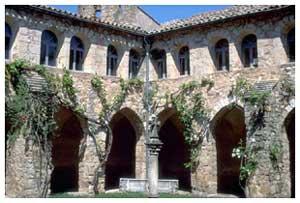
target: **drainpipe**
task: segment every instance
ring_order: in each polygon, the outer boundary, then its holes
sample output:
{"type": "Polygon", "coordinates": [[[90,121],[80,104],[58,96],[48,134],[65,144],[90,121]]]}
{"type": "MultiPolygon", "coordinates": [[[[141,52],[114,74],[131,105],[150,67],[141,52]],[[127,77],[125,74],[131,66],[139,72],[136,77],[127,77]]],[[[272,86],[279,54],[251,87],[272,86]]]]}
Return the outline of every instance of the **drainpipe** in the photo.
{"type": "MultiPolygon", "coordinates": [[[[145,88],[144,90],[145,94],[146,112],[146,117],[145,135],[145,139],[146,143],[149,143],[149,120],[150,114],[149,95],[149,59],[150,45],[145,35],[144,40],[145,48],[146,52],[145,59],[146,65],[145,84],[145,88]]],[[[149,177],[148,175],[149,163],[149,151],[147,145],[146,146],[146,179],[150,178],[149,177]]]]}

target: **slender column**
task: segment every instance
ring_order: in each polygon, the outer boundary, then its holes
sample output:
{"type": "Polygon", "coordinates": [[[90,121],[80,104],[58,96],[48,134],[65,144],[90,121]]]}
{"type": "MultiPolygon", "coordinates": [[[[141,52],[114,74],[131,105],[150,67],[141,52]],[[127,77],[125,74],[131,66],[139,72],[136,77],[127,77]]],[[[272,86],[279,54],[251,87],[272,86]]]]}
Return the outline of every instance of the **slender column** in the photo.
{"type": "Polygon", "coordinates": [[[149,126],[150,138],[148,143],[146,143],[147,147],[149,151],[149,159],[148,180],[149,192],[148,196],[154,198],[159,196],[158,193],[158,165],[159,165],[158,161],[158,157],[160,149],[161,149],[162,143],[159,139],[158,132],[159,122],[154,114],[152,114],[152,115],[149,122],[149,126]]]}
{"type": "Polygon", "coordinates": [[[149,144],[150,157],[149,158],[149,177],[148,181],[149,187],[149,197],[158,197],[158,157],[161,146],[161,143],[158,138],[156,141],[151,140],[153,141],[149,144]]]}

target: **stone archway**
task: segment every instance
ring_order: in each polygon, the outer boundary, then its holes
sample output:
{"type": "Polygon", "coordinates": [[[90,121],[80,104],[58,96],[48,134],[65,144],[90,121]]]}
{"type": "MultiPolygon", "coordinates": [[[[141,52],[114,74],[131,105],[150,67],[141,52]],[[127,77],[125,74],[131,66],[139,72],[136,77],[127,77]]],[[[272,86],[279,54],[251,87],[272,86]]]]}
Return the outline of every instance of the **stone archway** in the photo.
{"type": "MultiPolygon", "coordinates": [[[[110,126],[112,130],[113,136],[113,140],[110,152],[106,163],[105,172],[105,190],[107,190],[119,188],[119,182],[120,178],[135,178],[137,174],[136,173],[140,173],[140,170],[136,170],[138,164],[143,164],[136,160],[140,160],[140,156],[144,156],[144,154],[136,154],[137,148],[140,149],[140,145],[137,144],[142,133],[141,127],[142,123],[137,116],[131,109],[125,108],[116,113],[111,119],[110,126]]],[[[137,175],[140,176],[140,174],[137,175]]]]}
{"type": "Polygon", "coordinates": [[[291,197],[295,197],[295,109],[293,109],[288,115],[285,120],[284,123],[284,125],[288,140],[289,144],[289,163],[290,181],[290,187],[291,197]]]}
{"type": "Polygon", "coordinates": [[[242,107],[229,105],[223,108],[218,112],[213,120],[212,125],[212,130],[214,137],[216,141],[217,161],[217,192],[220,193],[231,194],[236,195],[242,197],[246,197],[242,188],[246,185],[244,182],[240,182],[239,178],[240,170],[240,160],[236,158],[232,158],[232,154],[233,148],[237,147],[241,139],[245,144],[246,138],[246,130],[244,114],[242,107]]]}
{"type": "Polygon", "coordinates": [[[51,175],[51,181],[50,185],[51,193],[58,193],[72,191],[78,191],[79,187],[78,185],[79,173],[78,174],[79,157],[78,155],[80,142],[83,137],[83,131],[79,120],[75,114],[72,111],[65,108],[61,108],[55,115],[56,121],[58,125],[58,129],[55,134],[56,134],[52,141],[52,161],[54,168],[51,175]]]}
{"type": "Polygon", "coordinates": [[[179,183],[179,189],[191,191],[191,174],[190,169],[186,168],[183,164],[189,162],[190,158],[189,149],[184,140],[183,131],[184,128],[174,110],[172,109],[168,109],[160,113],[159,117],[161,124],[159,132],[159,137],[163,144],[158,158],[159,162],[159,179],[178,179],[179,183]]]}

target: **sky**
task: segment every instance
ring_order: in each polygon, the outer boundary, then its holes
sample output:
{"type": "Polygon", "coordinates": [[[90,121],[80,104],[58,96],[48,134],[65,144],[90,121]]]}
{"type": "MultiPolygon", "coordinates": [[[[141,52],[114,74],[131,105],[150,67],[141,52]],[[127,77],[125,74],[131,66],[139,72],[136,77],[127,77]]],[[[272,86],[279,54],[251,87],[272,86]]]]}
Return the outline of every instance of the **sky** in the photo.
{"type": "MultiPolygon", "coordinates": [[[[180,18],[186,18],[191,16],[197,14],[204,12],[218,10],[228,7],[228,5],[225,6],[221,5],[214,5],[210,6],[206,5],[176,5],[172,6],[168,5],[140,5],[141,8],[149,14],[157,21],[160,23],[163,23],[172,20],[180,18]]],[[[76,13],[77,11],[77,6],[73,5],[50,5],[52,6],[60,9],[67,10],[71,12],[76,13]]]]}

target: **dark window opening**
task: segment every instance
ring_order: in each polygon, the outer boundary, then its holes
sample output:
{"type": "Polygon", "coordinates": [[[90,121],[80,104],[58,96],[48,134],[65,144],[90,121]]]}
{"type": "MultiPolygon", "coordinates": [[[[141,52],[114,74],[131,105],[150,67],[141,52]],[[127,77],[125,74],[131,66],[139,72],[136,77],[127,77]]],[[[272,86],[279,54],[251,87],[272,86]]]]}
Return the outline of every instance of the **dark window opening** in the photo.
{"type": "Polygon", "coordinates": [[[83,58],[84,50],[84,46],[82,42],[78,37],[74,36],[73,36],[71,40],[70,58],[70,62],[69,67],[70,70],[81,70],[83,69],[82,64],[83,66],[83,58]]]}
{"type": "Polygon", "coordinates": [[[151,51],[151,56],[154,61],[154,65],[156,69],[158,74],[158,78],[161,79],[165,78],[167,77],[166,60],[166,52],[164,50],[160,50],[154,49],[156,50],[151,51]]]}
{"type": "Polygon", "coordinates": [[[189,53],[189,49],[186,45],[185,47],[181,48],[179,52],[179,57],[180,71],[180,75],[190,75],[190,64],[189,53]]]}
{"type": "Polygon", "coordinates": [[[56,64],[57,46],[58,42],[56,37],[55,34],[50,31],[46,30],[42,32],[41,47],[40,63],[48,66],[55,66],[56,64]]]}
{"type": "Polygon", "coordinates": [[[217,69],[218,70],[225,70],[229,71],[229,45],[227,40],[226,39],[222,39],[217,42],[215,46],[217,69]]]}
{"type": "Polygon", "coordinates": [[[255,35],[251,34],[245,37],[242,42],[242,51],[244,67],[249,67],[256,66],[254,67],[258,66],[257,48],[257,39],[255,35]]]}
{"type": "Polygon", "coordinates": [[[101,18],[101,10],[96,10],[95,14],[96,18],[101,18]]]}
{"type": "Polygon", "coordinates": [[[295,28],[293,28],[288,32],[287,37],[288,53],[289,60],[290,62],[294,62],[295,60],[295,28]]]}
{"type": "Polygon", "coordinates": [[[134,50],[130,50],[129,61],[129,78],[133,78],[137,77],[138,72],[140,64],[140,58],[139,53],[134,50]]]}
{"type": "Polygon", "coordinates": [[[10,57],[10,52],[12,37],[12,33],[11,28],[6,22],[5,25],[5,59],[9,59],[10,57]]]}
{"type": "Polygon", "coordinates": [[[117,69],[117,65],[118,57],[117,51],[115,47],[111,45],[108,46],[107,57],[107,75],[110,76],[116,76],[117,69]]]}

